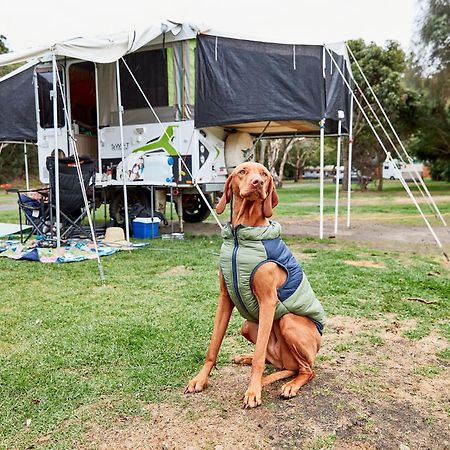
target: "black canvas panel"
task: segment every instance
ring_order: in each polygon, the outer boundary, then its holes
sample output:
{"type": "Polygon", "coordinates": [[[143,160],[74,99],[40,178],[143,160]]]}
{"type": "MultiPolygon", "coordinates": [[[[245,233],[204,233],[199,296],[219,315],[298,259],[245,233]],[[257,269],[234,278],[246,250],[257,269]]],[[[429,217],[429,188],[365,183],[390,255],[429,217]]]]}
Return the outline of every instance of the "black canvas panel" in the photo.
{"type": "MultiPolygon", "coordinates": [[[[315,45],[295,45],[267,43],[203,35],[197,37],[195,126],[199,128],[210,126],[275,120],[303,120],[317,122],[324,117],[328,118],[325,131],[330,132],[336,130],[337,110],[347,108],[348,100],[348,91],[338,79],[338,71],[328,74],[323,66],[324,52],[323,46],[315,45]]],[[[343,131],[347,131],[347,126],[343,123],[343,131]]]]}
{"type": "Polygon", "coordinates": [[[34,92],[33,87],[33,79],[34,67],[31,67],[12,77],[0,82],[0,141],[12,140],[20,140],[37,141],[36,109],[34,92]]]}

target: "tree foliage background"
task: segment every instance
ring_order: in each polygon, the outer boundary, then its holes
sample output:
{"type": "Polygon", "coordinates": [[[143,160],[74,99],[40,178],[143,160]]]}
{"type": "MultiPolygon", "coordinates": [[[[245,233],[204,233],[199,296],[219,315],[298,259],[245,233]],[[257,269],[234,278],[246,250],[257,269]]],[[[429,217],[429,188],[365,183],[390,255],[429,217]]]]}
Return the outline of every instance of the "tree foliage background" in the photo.
{"type": "Polygon", "coordinates": [[[450,2],[446,0],[421,0],[421,14],[418,21],[417,52],[410,57],[410,66],[407,76],[409,82],[424,94],[425,100],[423,113],[420,117],[419,126],[410,140],[411,151],[420,158],[430,162],[432,173],[435,178],[450,180],[450,2]]]}

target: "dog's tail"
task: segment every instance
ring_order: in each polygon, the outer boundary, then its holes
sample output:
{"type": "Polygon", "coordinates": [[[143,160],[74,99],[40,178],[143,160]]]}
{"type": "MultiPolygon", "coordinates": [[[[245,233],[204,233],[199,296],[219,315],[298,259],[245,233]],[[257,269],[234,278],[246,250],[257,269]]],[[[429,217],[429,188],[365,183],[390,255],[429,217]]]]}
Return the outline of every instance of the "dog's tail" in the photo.
{"type": "Polygon", "coordinates": [[[262,385],[263,387],[268,385],[274,382],[291,377],[297,374],[298,372],[299,371],[286,370],[282,370],[273,373],[267,376],[262,379],[262,385]]]}

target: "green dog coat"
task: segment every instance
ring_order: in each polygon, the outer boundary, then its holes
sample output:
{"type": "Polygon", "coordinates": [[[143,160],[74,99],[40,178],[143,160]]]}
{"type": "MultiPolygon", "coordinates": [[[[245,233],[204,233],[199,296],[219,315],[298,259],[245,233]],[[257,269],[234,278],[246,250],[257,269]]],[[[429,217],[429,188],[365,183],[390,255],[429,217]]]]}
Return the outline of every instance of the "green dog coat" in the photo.
{"type": "Polygon", "coordinates": [[[275,311],[274,320],[280,319],[284,314],[291,313],[309,318],[315,323],[318,330],[321,334],[325,321],[325,315],[322,305],[316,297],[302,268],[280,237],[281,227],[277,222],[271,221],[268,226],[256,227],[251,227],[240,225],[234,228],[228,223],[222,231],[223,243],[221,248],[219,265],[226,284],[229,295],[242,317],[253,322],[258,322],[259,316],[259,305],[251,287],[253,276],[258,267],[267,262],[274,262],[284,269],[287,274],[286,282],[278,288],[278,303],[275,311]]]}

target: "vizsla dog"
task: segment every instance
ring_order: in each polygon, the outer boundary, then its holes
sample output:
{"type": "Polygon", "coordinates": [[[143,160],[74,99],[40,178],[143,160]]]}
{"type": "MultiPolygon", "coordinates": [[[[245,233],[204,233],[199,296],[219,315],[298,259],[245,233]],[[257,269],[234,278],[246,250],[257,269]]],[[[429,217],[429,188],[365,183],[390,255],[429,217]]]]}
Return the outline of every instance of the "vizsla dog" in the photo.
{"type": "Polygon", "coordinates": [[[255,345],[254,355],[239,355],[234,358],[235,363],[252,365],[249,384],[243,398],[243,408],[252,408],[261,404],[262,387],[272,382],[294,376],[292,380],[282,386],[281,395],[286,398],[294,397],[301,387],[315,377],[313,366],[320,347],[321,333],[325,319],[323,308],[316,298],[302,269],[279,237],[280,227],[278,223],[268,220],[272,215],[272,210],[278,203],[278,198],[271,175],[262,164],[247,162],[236,167],[226,181],[224,193],[215,209],[220,215],[231,201],[232,219],[222,233],[224,240],[221,250],[220,265],[220,294],[212,336],[203,368],[186,386],[185,393],[200,392],[206,387],[210,373],[215,364],[234,306],[246,320],[241,329],[241,334],[255,345]],[[280,370],[263,378],[266,360],[280,370]]]}

